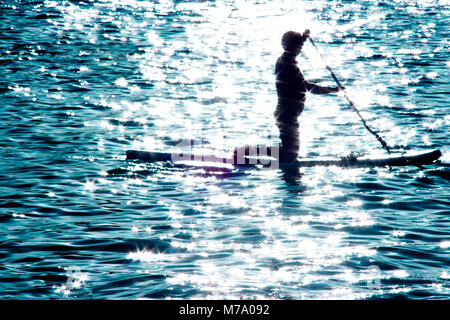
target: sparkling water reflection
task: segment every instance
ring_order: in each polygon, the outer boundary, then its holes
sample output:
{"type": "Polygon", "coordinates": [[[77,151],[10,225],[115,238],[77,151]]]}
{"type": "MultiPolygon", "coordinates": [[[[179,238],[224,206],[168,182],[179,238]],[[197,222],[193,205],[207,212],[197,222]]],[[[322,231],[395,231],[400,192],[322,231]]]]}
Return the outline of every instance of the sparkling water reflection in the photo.
{"type": "MultiPolygon", "coordinates": [[[[0,41],[0,79],[3,167],[0,177],[2,199],[0,245],[0,294],[2,298],[163,299],[193,298],[346,299],[407,297],[444,299],[449,297],[448,134],[449,12],[448,1],[305,1],[197,1],[82,1],[6,2],[0,4],[0,27],[4,36],[0,41]],[[441,165],[422,170],[413,167],[356,169],[326,167],[276,170],[218,171],[178,167],[165,163],[143,164],[124,161],[126,149],[170,150],[182,139],[193,139],[219,155],[245,144],[279,144],[273,113],[276,102],[273,68],[280,51],[280,36],[289,29],[301,31],[309,27],[327,62],[341,79],[364,116],[395,150],[438,148],[444,152],[441,165]]],[[[377,141],[365,129],[341,96],[307,96],[307,106],[301,117],[301,157],[338,156],[352,152],[359,154],[383,154],[377,141]]],[[[334,85],[319,55],[309,43],[305,45],[299,64],[308,80],[324,85],[334,85]]]]}

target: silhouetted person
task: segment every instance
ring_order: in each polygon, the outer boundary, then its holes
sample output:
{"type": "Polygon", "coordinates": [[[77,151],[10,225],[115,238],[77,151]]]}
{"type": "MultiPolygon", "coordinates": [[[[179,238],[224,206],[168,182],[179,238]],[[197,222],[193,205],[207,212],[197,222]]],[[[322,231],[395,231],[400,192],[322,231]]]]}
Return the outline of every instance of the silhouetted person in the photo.
{"type": "Polygon", "coordinates": [[[276,124],[279,129],[281,142],[280,155],[280,161],[288,162],[297,160],[299,149],[299,128],[298,117],[304,109],[305,97],[306,92],[310,92],[314,94],[324,94],[337,92],[341,90],[339,87],[324,87],[313,84],[305,80],[303,74],[297,66],[296,58],[300,53],[303,45],[309,35],[309,29],[302,34],[292,31],[286,32],[282,38],[282,45],[284,52],[278,59],[275,66],[276,80],[276,86],[278,97],[278,104],[275,112],[276,124]]]}

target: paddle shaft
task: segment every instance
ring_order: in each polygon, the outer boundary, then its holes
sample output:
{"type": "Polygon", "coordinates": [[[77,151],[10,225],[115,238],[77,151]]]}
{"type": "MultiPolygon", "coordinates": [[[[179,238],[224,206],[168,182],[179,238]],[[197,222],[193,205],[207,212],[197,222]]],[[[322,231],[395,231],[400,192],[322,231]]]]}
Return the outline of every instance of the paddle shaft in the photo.
{"type": "Polygon", "coordinates": [[[326,62],[324,58],[321,54],[312,38],[310,36],[309,39],[312,44],[316,49],[318,53],[324,62],[331,75],[338,86],[342,89],[343,89],[344,95],[344,96],[349,103],[353,110],[357,113],[361,120],[365,128],[373,135],[374,135],[381,144],[384,150],[385,149],[390,155],[390,149],[386,142],[380,137],[378,133],[377,133],[368,126],[366,121],[362,116],[354,103],[347,95],[345,90],[336,76],[333,71],[330,67],[326,62]]]}

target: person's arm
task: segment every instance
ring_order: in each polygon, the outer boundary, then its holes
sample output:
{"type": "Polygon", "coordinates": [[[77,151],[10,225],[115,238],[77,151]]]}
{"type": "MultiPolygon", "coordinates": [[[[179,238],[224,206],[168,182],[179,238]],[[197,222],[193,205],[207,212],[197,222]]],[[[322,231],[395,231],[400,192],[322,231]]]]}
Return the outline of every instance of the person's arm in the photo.
{"type": "Polygon", "coordinates": [[[304,80],[304,84],[308,92],[310,92],[314,94],[322,94],[335,93],[340,91],[344,88],[338,87],[327,87],[321,86],[314,84],[307,82],[309,81],[304,80]]]}
{"type": "Polygon", "coordinates": [[[344,89],[345,88],[337,87],[329,87],[321,86],[308,82],[304,77],[302,73],[298,67],[296,67],[295,70],[295,78],[296,78],[295,82],[296,82],[298,86],[298,90],[302,92],[310,92],[314,94],[325,94],[338,92],[344,89]]]}
{"type": "MultiPolygon", "coordinates": [[[[303,84],[307,90],[308,91],[314,94],[322,94],[335,93],[343,90],[346,88],[340,87],[325,87],[317,85],[310,83],[305,79],[303,79],[303,84]]],[[[302,41],[306,41],[310,34],[310,30],[306,29],[302,35],[304,40],[302,41]]]]}

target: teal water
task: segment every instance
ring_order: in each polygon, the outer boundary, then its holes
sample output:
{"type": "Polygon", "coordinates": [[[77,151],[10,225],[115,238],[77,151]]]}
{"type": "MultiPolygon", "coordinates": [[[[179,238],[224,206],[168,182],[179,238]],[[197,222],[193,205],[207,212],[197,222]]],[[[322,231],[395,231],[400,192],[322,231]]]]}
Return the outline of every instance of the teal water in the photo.
{"type": "MultiPolygon", "coordinates": [[[[446,1],[149,1],[128,0],[122,1],[3,1],[0,5],[0,146],[2,150],[0,180],[0,299],[377,299],[381,298],[448,299],[450,295],[449,121],[449,40],[450,4],[446,1]],[[208,140],[208,147],[222,152],[247,143],[279,144],[273,113],[276,103],[274,64],[281,52],[280,39],[284,31],[309,29],[324,57],[341,80],[369,123],[396,151],[439,149],[443,152],[442,163],[421,169],[414,167],[352,169],[328,167],[306,168],[296,172],[252,169],[228,175],[160,163],[146,164],[125,161],[126,149],[169,150],[183,139],[208,140]]],[[[378,142],[367,131],[341,96],[309,96],[301,121],[301,157],[383,154],[378,142]]],[[[333,85],[332,79],[312,44],[307,43],[298,62],[308,80],[323,85],[333,85]]]]}

